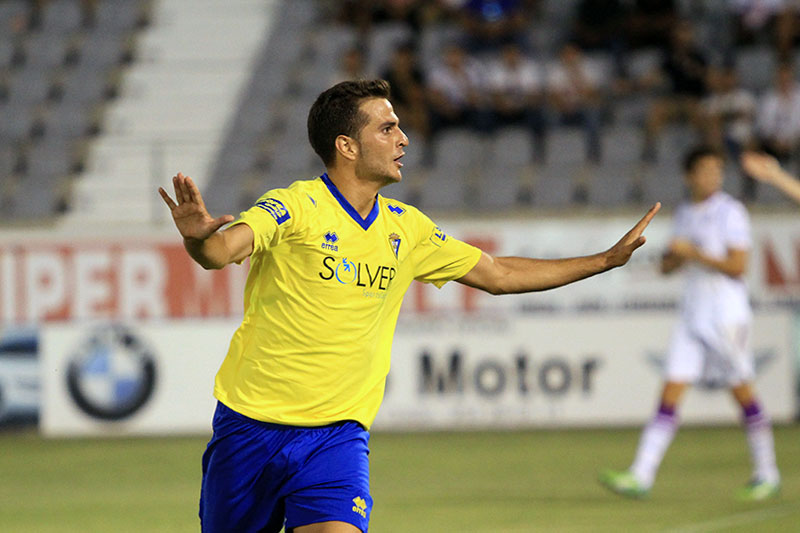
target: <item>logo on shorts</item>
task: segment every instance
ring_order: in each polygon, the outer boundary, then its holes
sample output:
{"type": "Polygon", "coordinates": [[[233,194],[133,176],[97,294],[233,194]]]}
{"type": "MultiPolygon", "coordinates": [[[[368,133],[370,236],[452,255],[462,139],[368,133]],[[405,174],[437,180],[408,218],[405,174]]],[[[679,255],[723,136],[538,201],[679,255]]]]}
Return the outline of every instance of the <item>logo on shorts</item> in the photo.
{"type": "Polygon", "coordinates": [[[365,500],[359,496],[358,496],[352,500],[354,502],[354,506],[352,507],[352,511],[357,513],[366,519],[366,512],[367,504],[365,500]]]}

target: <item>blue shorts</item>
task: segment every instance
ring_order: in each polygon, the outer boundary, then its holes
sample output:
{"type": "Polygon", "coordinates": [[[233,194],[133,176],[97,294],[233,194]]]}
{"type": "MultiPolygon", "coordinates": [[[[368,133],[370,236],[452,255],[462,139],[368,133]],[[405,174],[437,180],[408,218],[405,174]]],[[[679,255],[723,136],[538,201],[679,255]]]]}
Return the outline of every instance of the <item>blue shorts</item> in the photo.
{"type": "Polygon", "coordinates": [[[369,492],[368,446],[369,434],[358,422],[347,421],[320,427],[302,427],[265,423],[246,417],[218,402],[213,421],[213,435],[203,456],[203,477],[200,504],[202,532],[279,532],[284,525],[288,529],[304,525],[328,521],[344,521],[366,532],[373,501],[369,492]]]}

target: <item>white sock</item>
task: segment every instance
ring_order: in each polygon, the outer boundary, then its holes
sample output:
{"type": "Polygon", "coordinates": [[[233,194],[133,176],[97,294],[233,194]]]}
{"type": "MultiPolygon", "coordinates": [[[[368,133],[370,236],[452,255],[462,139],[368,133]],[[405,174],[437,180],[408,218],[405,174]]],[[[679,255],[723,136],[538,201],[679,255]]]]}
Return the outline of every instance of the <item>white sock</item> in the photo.
{"type": "Polygon", "coordinates": [[[756,403],[745,409],[744,425],[753,464],[753,479],[775,483],[779,483],[780,477],[776,463],[773,434],[770,420],[756,403]]]}
{"type": "Polygon", "coordinates": [[[648,424],[643,431],[638,447],[635,459],[629,470],[644,487],[649,489],[653,484],[657,472],[666,451],[672,441],[677,429],[677,419],[673,411],[662,407],[657,414],[648,424]]]}

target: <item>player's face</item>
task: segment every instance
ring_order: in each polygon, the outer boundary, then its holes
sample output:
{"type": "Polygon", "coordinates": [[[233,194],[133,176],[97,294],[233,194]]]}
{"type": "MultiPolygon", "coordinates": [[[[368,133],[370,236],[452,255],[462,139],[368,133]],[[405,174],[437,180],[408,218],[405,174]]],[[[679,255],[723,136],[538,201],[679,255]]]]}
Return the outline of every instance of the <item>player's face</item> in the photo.
{"type": "Polygon", "coordinates": [[[404,155],[404,147],[408,145],[408,138],[399,127],[399,120],[388,100],[381,98],[371,98],[361,103],[360,111],[368,116],[368,121],[359,134],[358,141],[360,150],[356,164],[356,172],[359,177],[371,181],[379,181],[383,185],[398,182],[402,179],[400,158],[404,155]]]}
{"type": "Polygon", "coordinates": [[[692,199],[696,201],[702,201],[709,197],[721,188],[723,180],[723,162],[721,158],[713,155],[709,155],[699,159],[695,164],[694,167],[687,176],[687,181],[692,199]]]}

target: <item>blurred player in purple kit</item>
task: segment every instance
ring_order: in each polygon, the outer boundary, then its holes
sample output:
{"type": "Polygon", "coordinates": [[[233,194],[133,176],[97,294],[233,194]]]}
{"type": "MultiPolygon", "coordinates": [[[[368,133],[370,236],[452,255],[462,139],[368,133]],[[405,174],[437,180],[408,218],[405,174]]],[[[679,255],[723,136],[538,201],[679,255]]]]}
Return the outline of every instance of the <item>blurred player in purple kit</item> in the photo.
{"type": "Polygon", "coordinates": [[[747,211],[740,202],[721,190],[723,178],[723,157],[713,149],[701,146],[689,152],[684,161],[685,177],[691,199],[678,207],[675,214],[672,241],[662,258],[661,269],[665,275],[684,267],[686,280],[679,321],[673,332],[665,367],[665,380],[657,413],[643,431],[633,464],[625,471],[608,470],[601,473],[600,482],[609,489],[624,496],[639,498],[648,495],[663,457],[678,428],[677,407],[688,386],[700,380],[710,370],[722,374],[741,409],[754,469],[750,482],[737,493],[742,500],[765,500],[779,493],[780,477],[776,464],[771,423],[759,402],[753,386],[754,366],[750,345],[752,314],[744,278],[751,246],[751,231],[747,211]]]}

